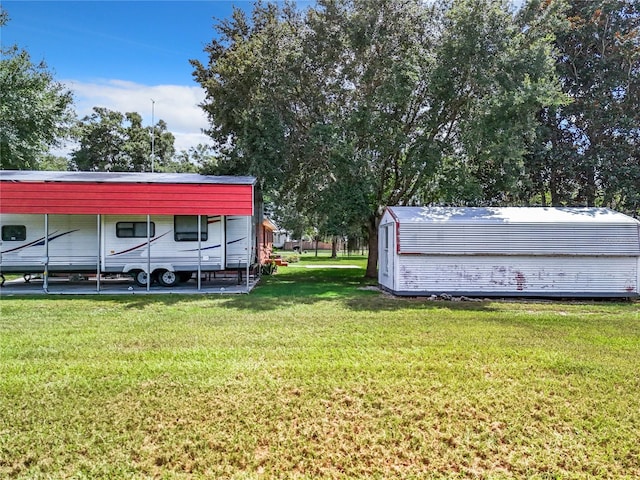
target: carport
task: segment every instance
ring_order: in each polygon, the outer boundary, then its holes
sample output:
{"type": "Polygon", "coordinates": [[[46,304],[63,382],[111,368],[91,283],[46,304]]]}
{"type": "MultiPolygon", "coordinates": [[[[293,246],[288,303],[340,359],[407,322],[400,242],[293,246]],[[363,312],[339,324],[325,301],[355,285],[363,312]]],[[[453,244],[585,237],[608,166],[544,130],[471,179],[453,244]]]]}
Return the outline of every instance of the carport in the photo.
{"type": "MultiPolygon", "coordinates": [[[[40,273],[41,278],[26,282],[7,282],[2,294],[8,294],[18,289],[25,293],[30,292],[37,286],[39,290],[48,293],[118,293],[121,285],[123,292],[187,293],[189,289],[200,293],[249,292],[257,280],[256,255],[256,227],[261,212],[255,193],[256,179],[251,177],[213,176],[193,174],[151,173],[6,171],[0,178],[0,223],[3,227],[3,240],[0,244],[0,273],[40,273]],[[192,216],[197,227],[189,255],[193,273],[187,283],[169,288],[156,288],[148,279],[144,288],[134,284],[121,272],[105,269],[104,234],[104,219],[106,215],[114,219],[135,215],[146,220],[146,235],[141,235],[139,247],[146,248],[146,264],[140,268],[150,278],[153,264],[159,261],[160,254],[153,237],[152,216],[192,216]],[[49,247],[51,241],[58,238],[49,228],[56,216],[74,218],[95,216],[95,221],[82,227],[87,235],[95,239],[92,243],[79,242],[69,249],[86,251],[85,258],[94,259],[79,265],[72,262],[62,265],[52,257],[49,247]],[[221,266],[212,268],[204,263],[208,258],[207,248],[201,242],[201,229],[214,215],[222,219],[233,218],[235,233],[243,236],[243,243],[239,251],[237,240],[230,242],[239,252],[233,258],[234,274],[225,274],[230,262],[225,254],[233,248],[223,244],[221,266]],[[36,265],[11,265],[9,257],[17,248],[13,238],[4,238],[6,226],[21,218],[36,218],[42,236],[23,247],[37,247],[43,252],[36,265]],[[59,278],[53,274],[80,273],[85,281],[80,282],[59,278]]],[[[78,228],[68,233],[82,230],[78,228]]]]}

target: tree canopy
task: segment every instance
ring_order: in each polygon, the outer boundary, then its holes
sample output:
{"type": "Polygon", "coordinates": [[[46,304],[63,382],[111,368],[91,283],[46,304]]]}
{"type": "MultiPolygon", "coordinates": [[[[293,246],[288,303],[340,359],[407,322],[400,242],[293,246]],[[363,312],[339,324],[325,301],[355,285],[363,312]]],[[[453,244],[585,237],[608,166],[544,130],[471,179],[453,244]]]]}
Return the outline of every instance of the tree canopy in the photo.
{"type": "MultiPolygon", "coordinates": [[[[292,5],[257,5],[250,17],[235,9],[232,18],[216,23],[217,37],[205,48],[210,58],[206,65],[194,60],[195,77],[208,94],[202,106],[211,121],[209,133],[222,154],[217,172],[255,174],[274,198],[323,221],[335,229],[365,227],[369,238],[368,276],[375,276],[377,259],[377,226],[384,206],[425,202],[454,203],[506,203],[518,198],[526,154],[535,134],[536,114],[542,108],[564,104],[554,69],[551,39],[541,28],[525,28],[533,19],[514,16],[505,0],[459,0],[451,3],[379,0],[320,0],[316,7],[301,12],[292,5]]],[[[541,5],[536,18],[550,13],[541,5]]]]}
{"type": "Polygon", "coordinates": [[[557,70],[563,90],[572,101],[568,104],[540,110],[539,140],[532,151],[529,172],[533,191],[543,203],[558,205],[604,205],[640,216],[640,2],[629,0],[606,0],[595,2],[571,0],[564,14],[565,22],[556,28],[557,70]]]}
{"type": "Polygon", "coordinates": [[[165,122],[161,119],[152,127],[143,127],[141,115],[135,112],[122,113],[102,107],[94,107],[93,112],[77,123],[75,135],[79,143],[78,147],[71,155],[71,168],[82,171],[147,172],[152,171],[152,133],[154,137],[154,171],[162,171],[171,166],[174,153],[174,136],[168,130],[165,122]]]}
{"type": "MultiPolygon", "coordinates": [[[[2,47],[0,49],[0,169],[37,169],[39,159],[51,147],[57,145],[60,140],[66,136],[74,118],[72,107],[72,94],[64,85],[55,81],[52,73],[44,62],[33,63],[28,52],[15,46],[2,47]]],[[[8,21],[7,13],[0,8],[0,28],[8,21]]]]}

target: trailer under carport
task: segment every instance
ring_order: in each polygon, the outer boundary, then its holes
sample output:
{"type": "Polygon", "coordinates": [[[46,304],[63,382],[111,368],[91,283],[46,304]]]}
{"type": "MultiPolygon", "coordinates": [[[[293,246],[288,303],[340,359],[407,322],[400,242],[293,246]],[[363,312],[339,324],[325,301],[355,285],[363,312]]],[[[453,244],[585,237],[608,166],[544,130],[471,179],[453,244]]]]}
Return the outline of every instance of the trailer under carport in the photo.
{"type": "MultiPolygon", "coordinates": [[[[96,215],[95,271],[97,279],[96,291],[100,292],[100,276],[104,272],[100,254],[101,248],[100,221],[102,215],[144,215],[149,226],[151,215],[196,215],[200,226],[200,216],[248,216],[247,247],[246,260],[242,261],[246,280],[246,291],[250,288],[249,277],[255,254],[255,225],[260,214],[256,192],[256,179],[251,177],[213,176],[193,174],[152,173],[77,172],[3,171],[0,180],[0,214],[43,215],[44,229],[43,244],[45,253],[41,260],[44,279],[43,290],[47,291],[49,270],[48,244],[49,240],[48,224],[51,217],[57,215],[96,215]]],[[[148,272],[153,259],[153,251],[150,229],[147,229],[148,272]]],[[[202,252],[199,247],[194,249],[194,263],[201,264],[202,252]]],[[[198,289],[200,289],[201,272],[198,267],[198,289]]],[[[146,282],[148,291],[152,282],[146,282]]],[[[0,269],[2,264],[0,255],[0,269]]]]}

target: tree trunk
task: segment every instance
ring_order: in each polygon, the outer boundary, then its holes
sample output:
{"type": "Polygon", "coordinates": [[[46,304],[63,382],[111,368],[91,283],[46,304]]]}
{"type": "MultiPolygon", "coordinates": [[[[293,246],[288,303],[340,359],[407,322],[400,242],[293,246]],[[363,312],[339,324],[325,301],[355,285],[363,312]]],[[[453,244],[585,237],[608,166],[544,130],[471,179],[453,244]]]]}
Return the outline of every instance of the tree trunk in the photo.
{"type": "Polygon", "coordinates": [[[376,214],[370,217],[367,227],[368,233],[368,245],[369,249],[368,253],[367,266],[365,276],[367,278],[377,278],[378,248],[378,227],[381,218],[379,214],[376,214]]]}
{"type": "Polygon", "coordinates": [[[337,259],[337,252],[338,240],[337,236],[333,236],[332,239],[332,251],[331,258],[335,259],[336,257],[337,259]]]}
{"type": "Polygon", "coordinates": [[[553,167],[550,174],[549,189],[550,190],[551,204],[553,206],[561,206],[561,201],[560,196],[558,190],[559,189],[557,176],[556,172],[555,167],[553,167]]]}
{"type": "Polygon", "coordinates": [[[587,206],[595,206],[598,188],[596,182],[596,171],[595,167],[589,166],[587,173],[585,191],[585,198],[587,206]]]}

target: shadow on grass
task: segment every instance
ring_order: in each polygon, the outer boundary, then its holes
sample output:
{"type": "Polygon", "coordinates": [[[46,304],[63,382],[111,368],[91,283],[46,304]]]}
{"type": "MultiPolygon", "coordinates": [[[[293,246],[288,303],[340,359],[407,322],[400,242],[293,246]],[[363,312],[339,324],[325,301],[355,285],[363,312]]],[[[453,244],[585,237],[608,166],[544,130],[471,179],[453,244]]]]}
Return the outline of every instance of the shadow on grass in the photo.
{"type": "MultiPolygon", "coordinates": [[[[95,302],[116,302],[130,309],[143,309],[150,305],[163,304],[167,306],[200,302],[204,298],[215,301],[218,306],[254,312],[271,311],[295,305],[311,305],[326,301],[339,302],[347,308],[356,311],[393,311],[408,308],[467,310],[480,311],[494,310],[486,302],[433,302],[423,298],[395,297],[377,290],[377,280],[364,278],[364,268],[336,268],[311,262],[314,268],[297,267],[280,269],[275,276],[263,276],[260,282],[250,294],[219,295],[203,294],[191,294],[187,295],[175,294],[133,295],[129,296],[115,295],[57,295],[51,298],[57,301],[72,301],[80,299],[90,299],[95,302]]],[[[26,301],[43,297],[17,295],[12,298],[26,301]]],[[[343,265],[350,263],[346,260],[343,265]]]]}
{"type": "MultiPolygon", "coordinates": [[[[321,254],[316,256],[312,253],[307,253],[299,256],[301,264],[313,263],[314,264],[364,264],[367,260],[367,256],[357,255],[347,255],[339,254],[336,258],[332,258],[326,254],[321,254]]],[[[285,258],[288,255],[284,254],[285,258]]]]}
{"type": "Polygon", "coordinates": [[[405,298],[391,296],[378,290],[376,280],[365,278],[363,268],[328,268],[292,268],[269,277],[264,277],[250,295],[236,296],[225,300],[225,306],[242,310],[261,311],[270,311],[287,306],[299,304],[310,305],[324,301],[339,301],[347,308],[357,311],[393,311],[405,308],[449,308],[459,310],[486,310],[491,309],[487,303],[444,303],[428,301],[423,298],[405,298]]]}

